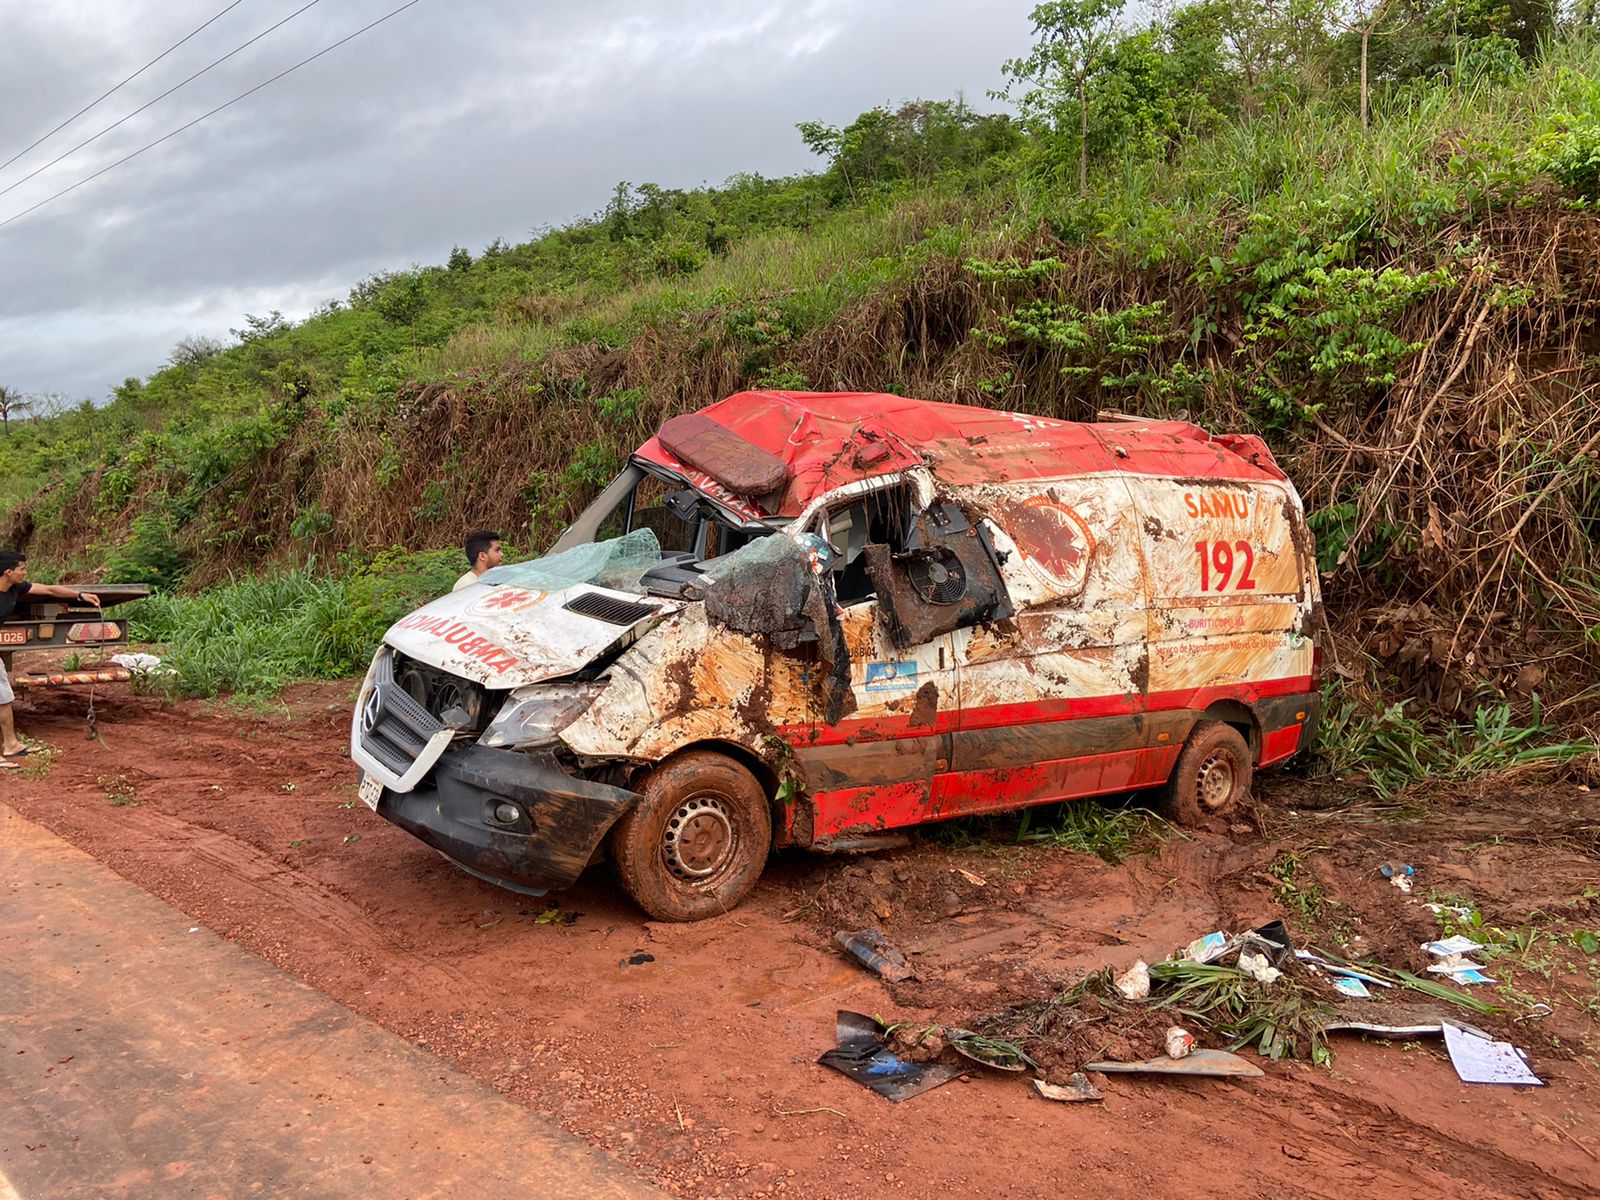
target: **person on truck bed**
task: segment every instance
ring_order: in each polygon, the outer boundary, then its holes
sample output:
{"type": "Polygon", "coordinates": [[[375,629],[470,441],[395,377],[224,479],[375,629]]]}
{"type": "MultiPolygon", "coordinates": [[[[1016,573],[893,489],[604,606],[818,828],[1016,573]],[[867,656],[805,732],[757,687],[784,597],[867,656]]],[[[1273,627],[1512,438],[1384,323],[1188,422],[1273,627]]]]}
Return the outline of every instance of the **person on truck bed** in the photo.
{"type": "MultiPolygon", "coordinates": [[[[81,601],[100,608],[100,600],[97,595],[66,585],[29,584],[26,579],[27,568],[25,555],[15,551],[0,551],[0,622],[4,622],[24,598],[54,598],[81,601]]],[[[12,705],[14,694],[4,662],[0,659],[0,756],[0,769],[17,769],[19,764],[13,760],[28,754],[28,749],[18,738],[15,731],[12,705]]]]}
{"type": "Polygon", "coordinates": [[[452,592],[461,590],[478,582],[483,573],[502,564],[503,558],[500,535],[495,531],[481,530],[469,534],[464,543],[464,549],[471,568],[458,579],[452,588],[452,592]]]}

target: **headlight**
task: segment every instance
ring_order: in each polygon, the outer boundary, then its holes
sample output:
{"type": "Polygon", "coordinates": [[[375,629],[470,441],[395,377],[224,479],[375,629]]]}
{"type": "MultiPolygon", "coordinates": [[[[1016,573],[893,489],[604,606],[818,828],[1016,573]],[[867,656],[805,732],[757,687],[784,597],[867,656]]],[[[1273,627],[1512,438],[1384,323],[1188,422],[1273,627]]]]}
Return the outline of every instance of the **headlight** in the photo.
{"type": "Polygon", "coordinates": [[[583,714],[605,689],[606,684],[597,682],[576,684],[544,684],[521,690],[510,698],[479,740],[485,746],[511,748],[536,747],[554,743],[561,731],[583,714]]]}

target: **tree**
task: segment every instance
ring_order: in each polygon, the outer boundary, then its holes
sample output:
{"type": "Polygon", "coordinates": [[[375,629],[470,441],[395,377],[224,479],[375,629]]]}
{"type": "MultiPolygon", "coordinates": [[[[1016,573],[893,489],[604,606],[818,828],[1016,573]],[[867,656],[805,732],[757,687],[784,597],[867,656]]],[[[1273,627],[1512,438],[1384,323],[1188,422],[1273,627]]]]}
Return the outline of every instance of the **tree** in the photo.
{"type": "Polygon", "coordinates": [[[849,197],[853,202],[877,186],[908,180],[929,180],[945,170],[971,167],[1019,145],[1020,134],[1012,120],[1003,114],[977,114],[959,97],[952,101],[910,101],[893,110],[881,106],[864,112],[842,129],[819,121],[803,122],[796,126],[809,150],[829,160],[828,174],[843,187],[835,188],[834,202],[849,197]]]}
{"type": "Polygon", "coordinates": [[[0,425],[3,425],[5,434],[9,436],[9,422],[12,416],[24,416],[30,407],[30,402],[18,389],[0,386],[0,425]]]}
{"type": "Polygon", "coordinates": [[[1342,28],[1360,38],[1360,120],[1363,130],[1369,128],[1369,68],[1371,39],[1395,8],[1396,0],[1348,0],[1333,13],[1333,20],[1342,28]]]}
{"type": "Polygon", "coordinates": [[[241,345],[262,339],[287,330],[290,326],[279,310],[272,310],[270,314],[265,316],[246,313],[244,329],[230,328],[229,332],[236,338],[241,345]]]}
{"type": "Polygon", "coordinates": [[[1078,174],[1080,191],[1087,191],[1089,131],[1090,85],[1103,68],[1118,33],[1117,24],[1125,0],[1053,0],[1035,7],[1030,15],[1036,42],[1028,56],[1004,63],[1003,72],[1013,80],[1004,93],[1009,97],[1015,84],[1029,85],[1018,101],[1025,117],[1040,120],[1060,132],[1064,111],[1075,97],[1078,122],[1078,174]]]}
{"type": "Polygon", "coordinates": [[[176,367],[195,366],[223,350],[225,345],[218,339],[203,335],[190,335],[179,340],[169,356],[169,363],[176,367]]]}

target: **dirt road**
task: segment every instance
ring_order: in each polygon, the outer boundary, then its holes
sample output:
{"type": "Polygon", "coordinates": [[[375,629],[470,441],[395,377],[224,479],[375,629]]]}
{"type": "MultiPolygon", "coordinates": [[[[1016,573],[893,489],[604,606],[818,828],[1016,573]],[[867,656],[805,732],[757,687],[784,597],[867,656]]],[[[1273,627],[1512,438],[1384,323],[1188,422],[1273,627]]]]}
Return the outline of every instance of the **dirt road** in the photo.
{"type": "Polygon", "coordinates": [[[1541,912],[1561,929],[1600,925],[1600,809],[1571,782],[1408,814],[1356,808],[1291,816],[1286,805],[1316,798],[1309,790],[1281,784],[1263,806],[1270,835],[1176,837],[1120,866],[1050,847],[920,845],[866,861],[788,855],[773,866],[752,901],[726,917],[687,927],[647,922],[597,869],[550,909],[477,882],[359,806],[346,750],[348,686],[296,689],[275,715],[121,695],[100,702],[105,746],[83,739],[82,699],[51,694],[22,702],[18,725],[57,748],[53,759],[3,783],[5,801],[203,923],[630,1163],[681,1196],[1005,1196],[1582,1197],[1600,1190],[1600,959],[1554,936],[1501,963],[1497,975],[1556,1011],[1515,1027],[1550,1087],[1540,1090],[1462,1086],[1436,1043],[1378,1044],[1340,1038],[1332,1070],[1279,1063],[1261,1080],[1164,1083],[1108,1078],[1103,1107],[1047,1104],[1016,1077],[985,1074],[895,1106],[814,1062],[831,1045],[836,1008],[902,1019],[961,1020],[1020,996],[1042,994],[1086,970],[1163,957],[1202,932],[1286,917],[1336,924],[1390,962],[1435,930],[1429,914],[1386,885],[1373,866],[1391,857],[1417,864],[1420,891],[1475,899],[1491,919],[1512,927],[1541,912]],[[829,949],[829,932],[855,920],[879,924],[918,959],[924,979],[888,988],[829,949]]]}

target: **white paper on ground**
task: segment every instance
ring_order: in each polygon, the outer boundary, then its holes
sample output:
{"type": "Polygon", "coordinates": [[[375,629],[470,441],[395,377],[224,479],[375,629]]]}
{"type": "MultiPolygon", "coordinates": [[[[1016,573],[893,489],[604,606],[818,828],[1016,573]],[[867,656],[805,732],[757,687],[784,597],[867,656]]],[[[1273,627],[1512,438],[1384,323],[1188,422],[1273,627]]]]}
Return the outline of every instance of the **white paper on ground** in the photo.
{"type": "Polygon", "coordinates": [[[1443,1029],[1447,1050],[1459,1078],[1465,1083],[1499,1084],[1530,1086],[1544,1086],[1544,1082],[1533,1074],[1521,1052],[1510,1043],[1477,1036],[1446,1021],[1443,1029]]]}
{"type": "Polygon", "coordinates": [[[1483,949],[1483,945],[1457,933],[1449,938],[1424,944],[1421,948],[1437,957],[1446,957],[1474,952],[1483,949]]]}
{"type": "Polygon", "coordinates": [[[1370,992],[1360,979],[1351,977],[1337,977],[1332,981],[1335,988],[1340,994],[1354,998],[1370,998],[1370,992]]]}

